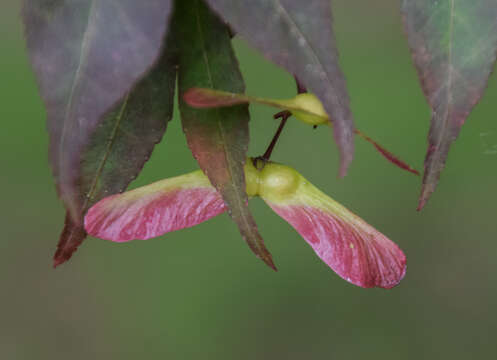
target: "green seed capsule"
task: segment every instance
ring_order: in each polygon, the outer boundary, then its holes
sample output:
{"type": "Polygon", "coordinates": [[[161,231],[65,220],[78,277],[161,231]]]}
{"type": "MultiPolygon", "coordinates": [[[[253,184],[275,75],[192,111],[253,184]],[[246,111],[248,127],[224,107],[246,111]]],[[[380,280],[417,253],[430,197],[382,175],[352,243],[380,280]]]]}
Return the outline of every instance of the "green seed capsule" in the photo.
{"type": "Polygon", "coordinates": [[[296,108],[301,108],[306,111],[291,110],[292,114],[299,120],[305,123],[312,125],[321,125],[329,123],[328,116],[325,111],[322,104],[318,98],[314,95],[310,93],[303,93],[305,94],[300,94],[293,98],[291,101],[296,108]]]}
{"type": "Polygon", "coordinates": [[[294,194],[299,186],[302,178],[295,170],[287,166],[270,162],[264,163],[256,164],[261,169],[259,170],[255,167],[252,159],[248,159],[245,166],[246,187],[248,196],[260,196],[272,198],[282,198],[290,196],[294,194]]]}

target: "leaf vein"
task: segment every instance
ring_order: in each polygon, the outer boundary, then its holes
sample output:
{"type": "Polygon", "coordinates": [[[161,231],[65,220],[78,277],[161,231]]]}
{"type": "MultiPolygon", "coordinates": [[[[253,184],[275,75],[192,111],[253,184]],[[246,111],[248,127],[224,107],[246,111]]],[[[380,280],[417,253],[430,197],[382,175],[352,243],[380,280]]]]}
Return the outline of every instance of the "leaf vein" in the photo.
{"type": "MultiPolygon", "coordinates": [[[[59,154],[63,154],[64,150],[65,139],[67,134],[67,120],[70,114],[72,108],[74,96],[82,70],[86,63],[89,46],[89,42],[93,33],[91,25],[94,19],[96,10],[96,2],[99,0],[93,0],[90,5],[87,25],[82,38],[82,42],[77,69],[76,69],[72,83],[66,107],[65,108],[60,142],[59,145],[59,154]]],[[[59,160],[58,167],[59,165],[59,174],[64,174],[63,169],[66,163],[59,160]]]]}
{"type": "MultiPolygon", "coordinates": [[[[232,158],[226,146],[226,131],[220,119],[220,110],[216,108],[215,110],[217,114],[217,124],[221,138],[222,145],[225,158],[227,163],[227,167],[231,181],[230,182],[230,187],[233,189],[234,188],[232,182],[234,178],[234,172],[235,162],[232,158]]],[[[207,53],[204,34],[201,23],[200,18],[198,2],[197,0],[196,13],[197,25],[199,33],[199,37],[202,44],[203,56],[206,66],[210,84],[213,89],[215,89],[214,83],[210,67],[210,63],[208,58],[207,53]]],[[[247,218],[245,212],[240,210],[244,207],[239,196],[234,196],[236,203],[236,207],[239,209],[238,212],[241,216],[241,220],[243,221],[244,227],[247,231],[251,229],[250,222],[247,218]]]]}
{"type": "Polygon", "coordinates": [[[110,136],[107,142],[107,145],[104,153],[91,184],[90,188],[86,194],[83,206],[83,211],[85,210],[89,202],[94,195],[96,190],[98,181],[102,173],[111,151],[115,142],[116,137],[123,117],[124,116],[124,112],[127,106],[129,97],[129,92],[125,98],[123,103],[117,116],[115,124],[113,128],[110,136]]]}

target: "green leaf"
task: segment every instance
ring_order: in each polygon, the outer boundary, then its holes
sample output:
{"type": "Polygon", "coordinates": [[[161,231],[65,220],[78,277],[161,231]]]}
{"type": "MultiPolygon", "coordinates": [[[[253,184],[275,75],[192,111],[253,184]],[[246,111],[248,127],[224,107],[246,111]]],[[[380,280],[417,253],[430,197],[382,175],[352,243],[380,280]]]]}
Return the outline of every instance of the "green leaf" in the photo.
{"type": "Polygon", "coordinates": [[[334,135],[341,154],[340,176],[345,175],[354,153],[353,134],[354,127],[345,80],[338,63],[338,54],[332,26],[331,0],[315,0],[311,1],[293,0],[206,0],[210,5],[243,37],[272,61],[286,69],[293,74],[322,101],[326,111],[334,121],[334,135]]]}
{"type": "Polygon", "coordinates": [[[89,143],[83,148],[80,154],[80,166],[72,170],[77,174],[75,192],[72,200],[76,202],[78,211],[78,219],[74,221],[68,212],[64,229],[61,235],[54,261],[55,266],[67,261],[86,236],[83,226],[83,217],[89,207],[104,197],[123,191],[133,179],[137,176],[148,159],[156,143],[160,141],[166,129],[167,123],[172,118],[174,92],[176,75],[175,62],[176,51],[171,45],[173,41],[167,41],[166,46],[160,59],[154,67],[134,88],[131,92],[104,117],[100,125],[92,132],[88,136],[89,143]]]}
{"type": "Polygon", "coordinates": [[[255,254],[271,267],[275,269],[271,256],[264,244],[248,206],[244,173],[244,166],[249,139],[248,120],[249,122],[248,105],[242,105],[221,109],[200,110],[189,107],[182,99],[186,90],[195,86],[238,92],[244,92],[244,83],[233,52],[228,28],[199,0],[177,0],[176,5],[177,17],[176,34],[180,49],[179,73],[178,77],[181,118],[189,147],[200,166],[213,185],[221,194],[228,208],[229,214],[238,226],[243,237],[255,254]]]}
{"type": "Polygon", "coordinates": [[[58,191],[74,222],[78,224],[81,211],[78,184],[81,156],[84,147],[88,145],[91,135],[104,120],[103,116],[130,90],[133,85],[157,59],[166,29],[171,7],[171,0],[150,0],[142,2],[133,0],[25,0],[23,15],[29,56],[38,80],[41,95],[46,105],[50,147],[49,153],[58,191]]]}
{"type": "Polygon", "coordinates": [[[497,48],[497,2],[493,0],[467,1],[463,0],[403,0],[402,8],[409,44],[425,95],[433,111],[429,135],[422,189],[419,201],[418,210],[422,209],[435,189],[452,143],[457,137],[461,127],[474,107],[482,96],[495,61],[497,48]]]}

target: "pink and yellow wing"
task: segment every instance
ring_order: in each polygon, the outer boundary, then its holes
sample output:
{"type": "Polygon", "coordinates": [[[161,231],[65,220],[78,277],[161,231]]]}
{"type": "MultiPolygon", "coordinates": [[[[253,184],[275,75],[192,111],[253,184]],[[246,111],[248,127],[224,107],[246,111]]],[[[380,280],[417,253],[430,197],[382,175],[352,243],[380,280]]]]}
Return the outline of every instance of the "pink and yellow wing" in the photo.
{"type": "Polygon", "coordinates": [[[124,242],[136,239],[146,240],[173,231],[191,227],[222,213],[226,210],[224,202],[219,194],[211,185],[203,173],[199,170],[188,174],[164,180],[120,194],[113,195],[103,199],[90,208],[85,217],[85,229],[91,235],[98,238],[119,242],[124,242]]]}
{"type": "Polygon", "coordinates": [[[307,242],[321,259],[340,276],[351,283],[366,288],[378,287],[385,288],[391,288],[397,285],[405,275],[406,267],[406,258],[401,249],[389,239],[357,216],[321,192],[306,180],[302,178],[301,184],[294,195],[285,199],[267,197],[263,198],[273,210],[290,224],[307,242]]]}

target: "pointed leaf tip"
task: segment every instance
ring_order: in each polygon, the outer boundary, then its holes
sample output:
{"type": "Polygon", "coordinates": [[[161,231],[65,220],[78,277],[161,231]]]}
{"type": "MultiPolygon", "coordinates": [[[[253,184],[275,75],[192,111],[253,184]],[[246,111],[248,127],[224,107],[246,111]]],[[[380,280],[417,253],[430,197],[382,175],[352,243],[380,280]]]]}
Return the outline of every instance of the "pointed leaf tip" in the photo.
{"type": "Polygon", "coordinates": [[[278,270],[273,261],[271,257],[270,262],[266,262],[267,265],[276,272],[278,271],[278,270]]]}
{"type": "Polygon", "coordinates": [[[80,0],[76,1],[63,0],[53,1],[25,0],[22,13],[28,53],[47,112],[47,127],[50,137],[49,157],[59,194],[75,225],[71,228],[66,219],[66,226],[62,233],[54,260],[55,267],[69,259],[85,237],[82,227],[84,213],[91,204],[104,196],[122,191],[140,171],[165,129],[166,120],[171,117],[176,73],[168,40],[164,40],[172,7],[172,0],[153,0],[142,2],[133,0],[105,1],[80,0]]]}
{"type": "Polygon", "coordinates": [[[203,87],[209,89],[223,89],[240,94],[244,93],[245,86],[231,42],[230,34],[225,22],[221,19],[202,1],[185,1],[177,1],[176,9],[179,21],[176,25],[180,47],[178,85],[180,102],[179,106],[182,124],[190,150],[201,168],[208,177],[212,185],[219,191],[229,211],[229,215],[236,224],[243,238],[255,254],[273,269],[274,265],[265,246],[249,208],[244,171],[244,166],[249,140],[249,120],[248,105],[231,106],[222,109],[208,110],[195,109],[187,104],[187,100],[205,107],[225,105],[227,100],[229,105],[247,103],[243,96],[211,90],[187,92],[193,87],[203,87]],[[212,94],[217,94],[213,99],[212,94]]]}
{"type": "MultiPolygon", "coordinates": [[[[423,183],[418,203],[417,211],[421,211],[425,206],[427,202],[435,190],[436,186],[436,183],[423,181],[423,183]]],[[[425,175],[426,177],[426,172],[425,175]]]]}
{"type": "Polygon", "coordinates": [[[354,151],[353,132],[346,128],[335,121],[333,122],[334,128],[334,137],[340,154],[340,158],[339,177],[344,178],[347,174],[349,167],[353,161],[354,155],[354,151]]]}
{"type": "Polygon", "coordinates": [[[425,159],[423,183],[418,205],[418,211],[424,207],[437,185],[452,144],[457,138],[461,128],[474,107],[478,103],[484,92],[490,75],[495,63],[497,51],[497,2],[493,0],[467,1],[402,0],[402,10],[404,23],[412,56],[417,69],[423,91],[432,110],[431,124],[428,139],[428,148],[425,159]]]}
{"type": "Polygon", "coordinates": [[[269,252],[265,246],[262,238],[261,238],[256,242],[250,241],[246,241],[251,249],[256,255],[258,257],[267,265],[272,269],[277,272],[277,268],[274,263],[271,253],[269,252]]]}
{"type": "Polygon", "coordinates": [[[69,260],[77,249],[85,239],[87,235],[83,227],[78,225],[74,223],[69,212],[67,212],[65,221],[65,225],[61,234],[53,260],[53,267],[55,268],[69,260]]]}
{"type": "MultiPolygon", "coordinates": [[[[278,270],[272,258],[272,256],[266,249],[264,256],[261,256],[261,260],[273,270],[276,272],[278,271],[278,270]]],[[[260,252],[259,253],[260,255],[260,252]]]]}

